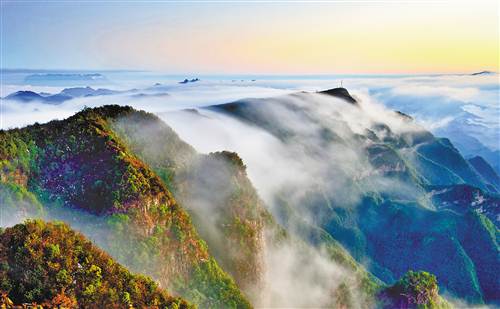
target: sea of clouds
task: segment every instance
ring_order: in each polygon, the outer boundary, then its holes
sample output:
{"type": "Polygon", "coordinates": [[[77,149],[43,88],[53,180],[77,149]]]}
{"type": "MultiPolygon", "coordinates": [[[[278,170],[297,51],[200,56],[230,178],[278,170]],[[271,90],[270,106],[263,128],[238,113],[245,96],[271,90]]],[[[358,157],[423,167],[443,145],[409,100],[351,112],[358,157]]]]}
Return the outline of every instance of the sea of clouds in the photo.
{"type": "MultiPolygon", "coordinates": [[[[86,106],[91,107],[107,104],[115,104],[128,105],[156,113],[168,111],[230,102],[238,99],[270,97],[297,91],[317,91],[337,87],[341,84],[353,94],[368,94],[374,99],[392,109],[397,109],[413,116],[428,129],[437,132],[446,132],[446,127],[459,125],[464,133],[473,137],[492,150],[499,150],[500,107],[499,98],[500,84],[498,74],[470,75],[386,76],[306,76],[300,77],[288,76],[274,77],[270,76],[250,77],[211,76],[194,83],[180,84],[173,77],[159,74],[134,73],[120,74],[115,72],[100,84],[91,84],[92,87],[119,90],[136,89],[135,93],[154,94],[158,92],[169,96],[144,96],[140,98],[128,92],[111,96],[89,97],[74,99],[59,105],[39,104],[41,102],[19,103],[2,100],[1,129],[22,126],[36,122],[42,123],[55,119],[61,119],[71,115],[86,106]],[[155,82],[162,84],[154,86],[155,82]]],[[[9,73],[4,73],[0,94],[1,98],[19,90],[29,90],[37,92],[56,93],[66,87],[86,86],[85,82],[76,82],[59,83],[55,86],[49,81],[35,85],[26,84],[20,79],[9,78],[9,73]]]]}
{"type": "MultiPolygon", "coordinates": [[[[274,196],[284,187],[303,188],[318,180],[331,178],[330,171],[336,176],[329,189],[346,204],[357,203],[343,197],[355,198],[356,194],[348,190],[351,179],[363,178],[372,171],[367,159],[338,143],[324,144],[317,134],[317,125],[327,126],[347,141],[354,139],[353,133],[358,133],[378,122],[388,123],[394,131],[409,129],[390,110],[399,110],[414,117],[420,125],[440,136],[450,137],[453,142],[469,141],[462,151],[470,150],[470,139],[491,152],[500,150],[500,116],[498,75],[369,76],[293,77],[202,77],[201,81],[183,84],[177,83],[184,78],[174,78],[157,74],[142,76],[138,73],[128,73],[125,77],[115,73],[100,84],[91,84],[92,88],[104,88],[123,91],[113,95],[75,98],[59,104],[50,104],[38,101],[24,102],[1,99],[1,128],[5,129],[69,117],[85,107],[95,107],[108,104],[128,105],[157,114],[178,133],[180,137],[202,153],[224,150],[237,151],[248,168],[248,175],[266,204],[272,209],[274,196]],[[203,107],[236,101],[236,100],[262,99],[254,102],[264,102],[273,108],[261,109],[262,113],[275,113],[276,125],[287,127],[298,136],[307,150],[319,147],[316,152],[325,155],[324,161],[316,161],[298,144],[286,144],[265,130],[203,107]],[[346,87],[360,102],[363,112],[340,100],[317,94],[292,97],[283,95],[302,91],[313,92],[341,86],[346,87]],[[282,107],[289,106],[307,111],[300,115],[282,107]],[[349,129],[343,133],[342,128],[336,126],[342,120],[349,129]],[[199,113],[183,110],[197,108],[199,113]],[[333,116],[338,122],[331,122],[333,116]]],[[[295,246],[267,250],[266,261],[267,267],[265,292],[256,303],[265,306],[300,304],[305,306],[313,302],[320,305],[327,304],[330,299],[330,292],[338,281],[330,279],[345,277],[349,272],[332,263],[323,252],[314,250],[307,254],[299,254],[295,246]],[[307,260],[310,267],[297,274],[298,265],[306,265],[307,260]]],[[[80,82],[54,85],[50,83],[33,85],[5,78],[0,90],[2,98],[21,89],[55,94],[67,87],[86,86],[80,82]]],[[[382,189],[395,187],[395,183],[387,183],[388,179],[380,178],[377,183],[382,189]]],[[[292,200],[300,200],[301,196],[288,196],[292,200]]]]}

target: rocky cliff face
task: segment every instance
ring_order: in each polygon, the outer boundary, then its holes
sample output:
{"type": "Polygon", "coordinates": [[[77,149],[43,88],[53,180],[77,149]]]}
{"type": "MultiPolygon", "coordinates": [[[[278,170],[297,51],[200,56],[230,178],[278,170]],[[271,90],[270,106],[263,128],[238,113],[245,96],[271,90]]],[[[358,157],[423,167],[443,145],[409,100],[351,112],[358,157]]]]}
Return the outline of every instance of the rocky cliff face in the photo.
{"type": "Polygon", "coordinates": [[[237,154],[225,151],[206,155],[196,153],[194,149],[184,142],[158,118],[152,114],[138,113],[118,118],[112,123],[112,128],[143,161],[152,166],[155,171],[173,191],[175,197],[191,214],[194,224],[222,267],[231,274],[240,288],[253,297],[257,297],[258,291],[261,287],[264,262],[263,258],[265,243],[264,230],[276,228],[273,221],[246,175],[246,168],[237,154]],[[144,138],[149,135],[153,138],[144,138]]]}

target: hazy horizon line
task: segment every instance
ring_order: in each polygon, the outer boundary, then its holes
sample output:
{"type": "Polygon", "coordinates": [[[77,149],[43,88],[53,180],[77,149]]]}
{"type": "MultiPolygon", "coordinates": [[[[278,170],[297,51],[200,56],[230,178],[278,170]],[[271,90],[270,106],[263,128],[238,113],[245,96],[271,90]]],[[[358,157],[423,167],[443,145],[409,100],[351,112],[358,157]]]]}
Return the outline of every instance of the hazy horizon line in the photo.
{"type": "Polygon", "coordinates": [[[101,72],[120,73],[120,72],[127,73],[150,73],[167,75],[172,76],[182,76],[186,75],[193,76],[275,76],[295,76],[299,77],[318,76],[398,76],[438,75],[467,75],[485,72],[498,74],[498,72],[488,69],[479,69],[475,71],[470,71],[466,72],[462,71],[458,72],[404,72],[400,73],[382,72],[357,72],[317,73],[287,73],[283,72],[271,73],[251,73],[239,72],[235,73],[219,72],[209,73],[211,72],[170,72],[166,70],[136,69],[94,69],[84,68],[86,69],[62,68],[46,68],[42,69],[36,68],[0,68],[1,73],[10,72],[28,73],[33,72],[92,72],[97,73],[101,72]]]}

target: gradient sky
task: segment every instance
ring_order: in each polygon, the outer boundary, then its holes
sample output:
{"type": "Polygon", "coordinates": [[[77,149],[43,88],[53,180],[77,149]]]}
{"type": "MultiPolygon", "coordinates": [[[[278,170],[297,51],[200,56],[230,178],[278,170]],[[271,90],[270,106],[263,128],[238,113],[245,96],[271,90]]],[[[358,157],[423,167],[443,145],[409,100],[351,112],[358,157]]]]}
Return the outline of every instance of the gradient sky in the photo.
{"type": "Polygon", "coordinates": [[[485,70],[499,71],[499,0],[409,1],[339,1],[231,3],[226,2],[106,1],[52,1],[43,3],[28,1],[1,1],[2,28],[1,65],[6,68],[66,69],[141,69],[180,73],[307,74],[364,73],[425,73],[470,72],[485,70]]]}

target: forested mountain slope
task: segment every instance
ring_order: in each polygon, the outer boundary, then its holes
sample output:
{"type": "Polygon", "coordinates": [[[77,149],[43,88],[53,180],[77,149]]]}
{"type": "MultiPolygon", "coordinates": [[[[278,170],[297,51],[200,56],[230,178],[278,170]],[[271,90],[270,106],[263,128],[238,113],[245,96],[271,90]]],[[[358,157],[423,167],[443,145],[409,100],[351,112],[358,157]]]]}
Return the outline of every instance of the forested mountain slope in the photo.
{"type": "Polygon", "coordinates": [[[67,308],[82,307],[92,308],[127,307],[172,308],[189,308],[194,307],[181,298],[175,298],[160,289],[154,281],[144,276],[132,274],[122,266],[114,261],[108,254],[96,247],[82,235],[72,230],[63,223],[46,223],[40,220],[22,223],[0,231],[0,304],[8,307],[27,303],[41,305],[45,307],[63,307],[67,308]]]}
{"type": "Polygon", "coordinates": [[[25,128],[0,132],[1,178],[7,191],[17,191],[11,199],[27,201],[22,203],[23,207],[15,208],[13,215],[19,217],[33,216],[32,209],[39,211],[40,205],[45,205],[43,211],[48,217],[63,219],[79,229],[120,262],[133,271],[149,275],[171,290],[204,307],[250,307],[249,303],[234,283],[232,278],[225,273],[209,253],[206,244],[199,237],[186,211],[180,207],[165,184],[148,166],[138,159],[112,131],[108,120],[133,111],[129,107],[108,106],[94,109],[87,109],[65,120],[52,122],[42,125],[37,124],[25,128]]]}
{"type": "Polygon", "coordinates": [[[423,270],[436,274],[442,290],[473,304],[500,302],[498,276],[490,271],[500,267],[498,240],[498,199],[494,179],[483,171],[492,169],[471,165],[447,139],[435,137],[404,114],[387,110],[376,104],[347,96],[348,92],[331,90],[318,93],[300,93],[268,99],[250,99],[209,107],[206,117],[213,112],[231,117],[255,128],[263,130],[275,138],[283,151],[282,157],[300,178],[288,181],[274,192],[273,215],[287,229],[296,229],[298,218],[303,218],[310,227],[301,233],[306,240],[315,242],[319,239],[311,231],[321,229],[343,245],[357,261],[363,262],[374,275],[387,283],[393,283],[409,270],[423,270]]]}
{"type": "MultiPolygon", "coordinates": [[[[295,272],[317,274],[309,268],[321,250],[328,258],[318,265],[336,270],[327,278],[325,304],[338,307],[367,308],[379,303],[378,296],[384,284],[363,268],[351,255],[359,261],[369,256],[368,270],[390,284],[410,269],[434,271],[425,263],[408,265],[406,256],[400,269],[390,263],[385,270],[377,263],[385,263],[385,257],[379,257],[369,249],[384,246],[390,240],[374,237],[389,237],[394,234],[389,228],[380,226],[395,219],[391,207],[398,213],[398,204],[383,192],[375,190],[379,182],[350,180],[355,192],[363,192],[365,201],[359,208],[345,208],[332,191],[313,183],[302,188],[284,188],[276,197],[280,206],[278,212],[270,212],[247,177],[245,164],[236,153],[224,151],[208,154],[199,154],[156,116],[127,107],[106,106],[93,109],[86,109],[67,119],[0,132],[0,169],[2,211],[6,211],[9,216],[1,216],[3,226],[31,217],[40,217],[63,220],[84,234],[131,271],[148,275],[159,282],[162,287],[204,308],[251,308],[250,299],[258,305],[268,288],[270,274],[274,275],[282,262],[279,257],[301,254],[291,267],[295,272]],[[291,198],[290,189],[301,194],[300,207],[291,198]],[[386,229],[379,234],[375,229],[386,229]]],[[[405,136],[402,140],[383,125],[364,136],[359,135],[354,138],[359,145],[369,138],[380,140],[366,148],[376,172],[407,182],[422,196],[427,196],[429,182],[412,168],[397,148],[411,140],[415,143],[431,138],[428,133],[405,136]],[[386,132],[382,139],[378,136],[380,129],[386,132]]],[[[487,219],[472,215],[467,224],[493,249],[496,245],[487,235],[492,235],[487,219]],[[487,227],[488,234],[480,229],[487,227]]],[[[285,142],[301,135],[286,128],[278,128],[279,138],[285,142]]],[[[328,142],[341,139],[339,132],[327,127],[320,135],[328,142]]],[[[481,280],[492,280],[486,273],[471,267],[464,276],[481,276],[481,280]]],[[[487,293],[477,280],[465,293],[487,293]]],[[[448,233],[455,233],[456,225],[449,223],[445,234],[435,234],[447,241],[448,233]]],[[[309,149],[316,159],[323,157],[322,146],[309,149]]],[[[422,205],[415,205],[417,216],[409,212],[410,218],[418,220],[422,205]]],[[[487,254],[481,259],[494,267],[495,261],[487,254]]],[[[449,280],[444,276],[443,288],[449,289],[449,280]]],[[[291,295],[282,288],[276,295],[291,295]]],[[[427,197],[417,202],[430,203],[431,199],[427,197]]],[[[342,172],[334,166],[331,172],[342,172]]],[[[398,248],[405,248],[403,243],[397,243],[398,248]]],[[[388,247],[389,255],[396,250],[388,247]]],[[[285,299],[276,298],[277,304],[285,299]]],[[[443,279],[438,273],[440,284],[443,279]]]]}

